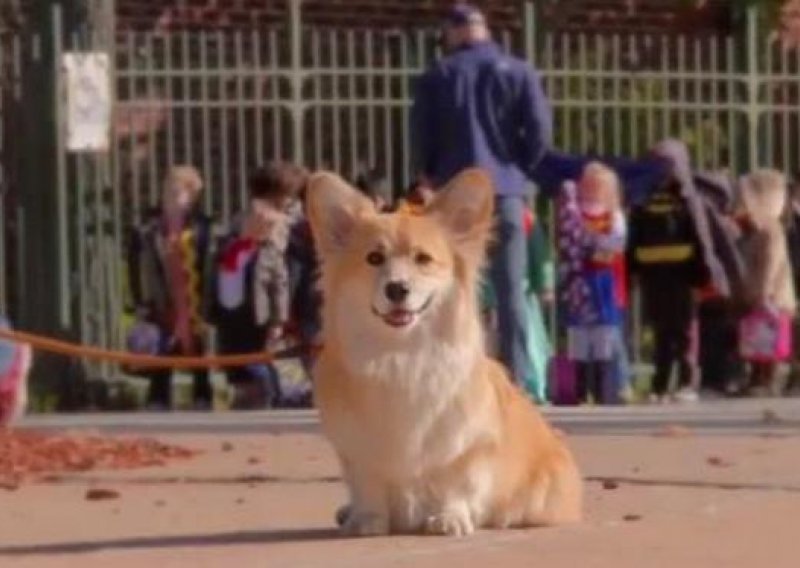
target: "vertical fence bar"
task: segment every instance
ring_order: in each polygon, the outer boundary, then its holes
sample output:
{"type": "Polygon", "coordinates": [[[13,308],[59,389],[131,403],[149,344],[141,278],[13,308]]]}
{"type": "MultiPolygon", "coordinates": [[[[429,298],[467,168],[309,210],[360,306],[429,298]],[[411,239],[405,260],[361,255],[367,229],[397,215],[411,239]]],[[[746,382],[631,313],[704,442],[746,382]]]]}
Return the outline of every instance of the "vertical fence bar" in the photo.
{"type": "Polygon", "coordinates": [[[366,75],[367,87],[366,91],[367,105],[367,147],[368,155],[367,160],[370,167],[374,167],[376,163],[376,146],[374,140],[376,131],[375,100],[374,83],[376,77],[374,63],[374,32],[371,28],[366,31],[365,43],[366,65],[366,75]]]}
{"type": "Polygon", "coordinates": [[[698,142],[698,165],[702,168],[707,168],[706,155],[705,133],[703,115],[704,111],[701,106],[703,102],[702,89],[703,85],[701,39],[697,38],[692,38],[694,59],[693,72],[693,102],[696,106],[694,116],[694,125],[698,142]]]}
{"type": "MultiPolygon", "coordinates": [[[[122,344],[123,330],[123,319],[126,301],[123,264],[125,243],[122,186],[120,182],[119,140],[116,129],[116,105],[119,98],[118,89],[118,61],[116,38],[112,39],[110,31],[116,29],[114,15],[108,21],[110,30],[101,30],[94,28],[92,41],[106,49],[109,54],[110,70],[109,85],[112,108],[111,115],[110,134],[111,138],[110,151],[102,156],[104,190],[108,192],[111,202],[111,237],[109,243],[109,263],[113,281],[112,290],[115,300],[111,323],[112,344],[115,348],[122,344]]],[[[82,301],[80,294],[75,295],[82,301]]],[[[77,206],[78,197],[74,202],[77,206]]]]}
{"type": "MultiPolygon", "coordinates": [[[[632,102],[628,110],[629,116],[629,131],[627,148],[622,150],[630,155],[637,154],[640,150],[640,132],[639,121],[640,107],[638,106],[641,102],[637,90],[637,79],[634,74],[629,73],[627,82],[628,86],[628,91],[627,100],[632,102]]],[[[633,37],[628,36],[628,53],[630,62],[635,61],[636,55],[636,43],[633,37]]],[[[624,101],[618,101],[617,104],[622,105],[624,101]]]]}
{"type": "Polygon", "coordinates": [[[674,134],[683,139],[687,134],[687,112],[686,108],[687,102],[687,81],[686,76],[689,71],[687,68],[686,53],[686,38],[683,34],[677,37],[678,47],[678,69],[680,73],[680,77],[678,81],[678,102],[679,106],[677,110],[677,132],[674,134]]]}
{"type": "Polygon", "coordinates": [[[610,67],[613,75],[612,82],[612,98],[613,102],[612,123],[612,152],[616,155],[622,154],[622,102],[621,69],[620,61],[621,59],[621,39],[619,35],[615,33],[611,39],[611,63],[610,67]]]}
{"type": "MultiPolygon", "coordinates": [[[[145,34],[146,42],[146,67],[147,103],[150,109],[150,112],[159,113],[164,110],[163,101],[157,94],[154,80],[156,75],[156,70],[154,66],[155,57],[153,43],[153,34],[149,32],[145,34]]],[[[148,173],[148,205],[151,206],[158,202],[159,187],[160,185],[157,173],[157,132],[154,124],[149,124],[147,129],[148,145],[148,159],[147,163],[148,173]]]]}
{"type": "MultiPolygon", "coordinates": [[[[76,162],[76,174],[75,179],[76,183],[77,203],[76,212],[78,229],[83,234],[88,235],[88,227],[86,211],[87,185],[84,164],[83,160],[79,159],[76,162]]],[[[87,243],[83,242],[78,248],[78,269],[80,290],[85,291],[91,290],[91,280],[88,273],[87,252],[87,243]]],[[[79,305],[80,333],[79,337],[82,343],[89,341],[88,331],[90,323],[89,310],[87,294],[83,293],[79,305]]]]}
{"type": "Polygon", "coordinates": [[[172,47],[174,34],[170,33],[161,37],[164,54],[164,60],[162,68],[165,86],[165,93],[167,113],[166,134],[166,141],[167,163],[170,167],[176,164],[175,143],[175,116],[177,112],[177,107],[175,103],[173,84],[174,79],[173,68],[173,52],[172,47]]]}
{"type": "Polygon", "coordinates": [[[305,108],[302,100],[303,96],[302,89],[305,76],[303,72],[303,68],[301,0],[289,0],[290,18],[290,37],[292,101],[293,139],[293,145],[296,155],[293,156],[294,161],[301,164],[305,162],[304,136],[305,130],[304,122],[305,118],[305,108]]]}
{"type": "MultiPolygon", "coordinates": [[[[763,119],[766,154],[763,159],[765,160],[764,165],[770,167],[775,166],[775,120],[778,114],[774,111],[766,110],[759,119],[759,123],[763,119]]],[[[767,108],[771,108],[775,101],[775,90],[776,84],[773,80],[775,77],[774,46],[771,42],[766,42],[765,68],[763,77],[767,77],[765,93],[765,101],[767,108]]]]}
{"type": "Polygon", "coordinates": [[[323,119],[324,115],[322,105],[322,82],[320,77],[321,71],[321,56],[320,35],[317,30],[311,30],[312,62],[312,66],[314,72],[311,78],[313,85],[314,109],[314,125],[315,129],[314,144],[314,165],[317,169],[323,166],[322,158],[324,149],[323,138],[323,119]]]}
{"type": "Polygon", "coordinates": [[[720,94],[719,87],[719,80],[716,76],[720,73],[719,58],[719,44],[718,37],[715,35],[710,38],[711,53],[710,57],[711,73],[714,77],[711,81],[711,100],[717,102],[717,107],[709,112],[710,116],[713,117],[712,144],[712,167],[719,170],[721,159],[721,131],[722,114],[719,109],[720,94]]]}
{"type": "Polygon", "coordinates": [[[607,154],[610,143],[607,135],[606,118],[617,104],[613,99],[613,93],[607,89],[607,85],[614,83],[608,80],[609,65],[605,51],[605,41],[598,34],[594,33],[587,36],[586,44],[591,56],[587,60],[588,66],[585,73],[589,79],[585,96],[590,105],[589,122],[586,126],[590,138],[588,142],[587,150],[602,155],[607,154]]]}
{"type": "Polygon", "coordinates": [[[738,143],[736,122],[737,114],[736,104],[737,94],[736,68],[735,55],[735,45],[732,37],[728,37],[725,42],[726,48],[726,65],[727,77],[726,86],[730,103],[728,114],[729,161],[734,172],[741,173],[741,165],[739,161],[738,143]]]}
{"type": "Polygon", "coordinates": [[[332,118],[332,125],[333,131],[331,143],[332,143],[332,157],[334,169],[341,171],[342,167],[341,144],[342,144],[341,127],[341,110],[343,103],[340,86],[340,76],[339,72],[342,66],[340,61],[339,42],[338,40],[339,34],[337,30],[331,30],[329,37],[330,47],[329,51],[330,55],[330,84],[332,88],[332,100],[333,104],[329,107],[332,118]]]}
{"type": "Polygon", "coordinates": [[[351,175],[355,176],[358,165],[357,129],[356,78],[356,54],[354,30],[351,29],[346,32],[347,56],[346,60],[348,87],[348,104],[347,109],[349,138],[349,164],[351,175]]]}
{"type": "Polygon", "coordinates": [[[589,96],[588,59],[586,35],[582,32],[579,36],[579,43],[578,43],[580,66],[579,81],[579,124],[578,126],[580,143],[580,151],[586,153],[589,149],[589,111],[588,107],[590,103],[589,96]]]}
{"type": "Polygon", "coordinates": [[[56,201],[58,224],[57,232],[53,237],[57,239],[58,263],[59,316],[61,325],[64,329],[70,329],[72,318],[70,284],[70,259],[71,255],[69,233],[67,179],[67,160],[64,124],[65,110],[62,97],[64,92],[62,61],[64,45],[62,10],[60,4],[54,4],[52,11],[52,28],[54,52],[53,58],[54,87],[55,85],[56,150],[57,188],[56,201]]]}
{"type": "MultiPolygon", "coordinates": [[[[211,80],[209,65],[208,44],[210,37],[207,32],[199,32],[198,37],[200,44],[200,65],[201,87],[202,139],[201,143],[202,157],[202,165],[203,177],[210,186],[212,178],[211,161],[211,140],[210,123],[211,119],[210,89],[209,84],[211,80]]],[[[217,190],[215,188],[204,192],[203,198],[205,210],[209,212],[213,210],[213,192],[217,190]]]]}
{"type": "MultiPolygon", "coordinates": [[[[572,143],[572,112],[573,108],[572,81],[574,72],[570,69],[567,75],[562,79],[564,88],[563,93],[563,99],[562,132],[563,147],[571,152],[576,150],[572,143]]],[[[560,46],[559,62],[563,65],[565,61],[571,61],[569,38],[566,34],[562,34],[560,46]]]]}
{"type": "Polygon", "coordinates": [[[611,108],[607,105],[611,102],[611,107],[616,108],[618,104],[611,92],[610,97],[606,87],[607,83],[606,72],[608,67],[606,62],[605,43],[599,34],[593,34],[593,49],[596,59],[592,62],[590,72],[593,76],[594,96],[597,100],[597,104],[594,108],[592,126],[595,141],[593,150],[602,155],[607,153],[606,143],[607,139],[606,116],[611,108]]]}
{"type": "Polygon", "coordinates": [[[669,43],[666,36],[662,36],[661,41],[661,57],[660,74],[663,81],[664,89],[661,102],[661,117],[662,129],[659,138],[663,138],[671,135],[670,119],[671,115],[671,106],[670,102],[672,97],[671,88],[671,82],[669,78],[669,43]]]}
{"type": "Polygon", "coordinates": [[[393,175],[393,154],[392,156],[393,142],[392,107],[393,103],[392,99],[391,70],[390,37],[384,34],[382,43],[383,53],[383,99],[384,103],[383,107],[384,127],[384,172],[387,178],[391,180],[393,175]]]}
{"type": "Polygon", "coordinates": [[[760,90],[758,56],[758,7],[752,4],[747,10],[746,26],[747,76],[748,134],[747,138],[748,146],[748,169],[755,169],[759,164],[760,122],[759,94],[760,90]]]}
{"type": "MultiPolygon", "coordinates": [[[[644,79],[646,81],[644,91],[646,119],[646,130],[647,136],[646,145],[652,145],[656,139],[657,106],[655,103],[655,95],[654,88],[656,80],[652,77],[648,77],[644,79]]],[[[646,37],[646,47],[655,44],[655,38],[651,36],[646,37]]],[[[650,50],[645,49],[646,52],[650,50]]]]}
{"type": "MultiPolygon", "coordinates": [[[[265,91],[264,84],[265,79],[263,67],[261,50],[262,46],[262,37],[260,29],[254,29],[250,31],[251,61],[251,67],[253,71],[253,75],[252,79],[253,83],[253,115],[255,122],[255,163],[258,167],[264,162],[264,133],[263,129],[265,97],[264,92],[265,91]]],[[[280,118],[279,112],[277,113],[276,120],[280,118]]]]}
{"type": "MultiPolygon", "coordinates": [[[[284,140],[282,107],[279,102],[282,76],[280,72],[279,52],[278,37],[277,32],[273,30],[269,34],[270,63],[272,88],[271,89],[272,95],[268,103],[272,106],[270,114],[272,118],[275,149],[273,151],[274,159],[282,159],[285,157],[283,139],[284,140]]],[[[300,144],[302,141],[296,141],[295,144],[300,144]]]]}
{"type": "MultiPolygon", "coordinates": [[[[141,111],[142,106],[138,106],[140,96],[138,79],[139,64],[137,60],[135,47],[136,33],[128,30],[125,45],[125,59],[127,68],[123,76],[128,88],[123,90],[127,93],[128,98],[126,106],[127,112],[128,159],[130,171],[130,189],[132,196],[133,217],[139,220],[142,212],[142,185],[138,154],[139,140],[135,129],[134,114],[141,111]]],[[[118,106],[121,101],[117,101],[118,106]]]]}
{"type": "Polygon", "coordinates": [[[408,35],[401,35],[401,65],[405,75],[401,76],[401,90],[400,95],[402,99],[401,113],[402,151],[403,160],[401,176],[401,184],[403,189],[409,186],[410,182],[411,156],[410,139],[410,104],[411,96],[409,90],[409,85],[412,77],[410,67],[409,54],[408,35]]]}
{"type": "Polygon", "coordinates": [[[244,81],[246,70],[244,64],[244,54],[243,39],[241,30],[237,30],[235,34],[236,104],[237,116],[236,126],[237,132],[238,176],[237,174],[239,203],[237,208],[241,209],[246,201],[247,158],[247,124],[245,114],[245,105],[246,107],[244,81]]]}
{"type": "Polygon", "coordinates": [[[229,109],[227,87],[227,75],[225,71],[227,67],[227,59],[226,36],[221,32],[217,32],[216,36],[217,54],[217,62],[218,82],[220,89],[218,103],[218,108],[220,115],[220,150],[221,158],[219,166],[220,168],[222,195],[221,194],[222,210],[221,215],[226,224],[231,220],[231,200],[230,171],[229,119],[228,114],[229,109]]]}
{"type": "MultiPolygon", "coordinates": [[[[98,344],[102,346],[108,346],[108,320],[110,313],[109,291],[110,287],[107,277],[107,273],[104,269],[106,258],[103,254],[105,213],[103,201],[102,182],[100,167],[90,155],[78,157],[90,164],[91,180],[87,183],[91,185],[94,199],[94,240],[95,254],[94,261],[97,271],[97,277],[94,283],[99,291],[96,295],[97,309],[98,344]]],[[[106,375],[108,367],[108,363],[104,361],[101,365],[101,372],[106,375]]]]}
{"type": "Polygon", "coordinates": [[[532,1],[526,0],[523,4],[523,33],[525,56],[528,61],[536,67],[538,62],[537,44],[537,25],[535,7],[532,1]]]}
{"type": "Polygon", "coordinates": [[[192,120],[196,103],[192,91],[192,81],[191,76],[192,66],[191,41],[188,31],[184,30],[181,33],[182,54],[180,68],[180,72],[183,76],[182,88],[183,118],[184,119],[183,138],[184,152],[183,161],[196,166],[195,159],[193,133],[193,124],[192,120]]]}

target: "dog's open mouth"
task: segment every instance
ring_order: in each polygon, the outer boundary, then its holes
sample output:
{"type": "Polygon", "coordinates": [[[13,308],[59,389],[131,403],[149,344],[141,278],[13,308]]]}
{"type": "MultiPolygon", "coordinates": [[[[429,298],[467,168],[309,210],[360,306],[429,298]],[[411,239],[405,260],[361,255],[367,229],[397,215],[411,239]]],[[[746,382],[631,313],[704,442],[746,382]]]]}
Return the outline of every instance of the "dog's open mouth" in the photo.
{"type": "Polygon", "coordinates": [[[396,307],[385,313],[381,313],[378,309],[373,306],[372,310],[374,314],[382,319],[389,326],[397,328],[402,328],[410,325],[430,306],[432,299],[431,295],[418,310],[410,310],[406,308],[396,307]]]}

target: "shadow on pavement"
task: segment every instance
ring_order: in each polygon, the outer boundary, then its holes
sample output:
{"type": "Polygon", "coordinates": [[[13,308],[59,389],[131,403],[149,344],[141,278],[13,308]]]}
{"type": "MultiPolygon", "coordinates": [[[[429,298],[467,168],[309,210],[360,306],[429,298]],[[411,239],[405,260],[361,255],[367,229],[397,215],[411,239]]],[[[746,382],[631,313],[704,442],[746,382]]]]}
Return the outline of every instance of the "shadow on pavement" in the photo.
{"type": "Polygon", "coordinates": [[[104,551],[161,548],[172,548],[276,543],[317,541],[341,538],[339,532],[332,528],[316,528],[314,529],[285,529],[223,533],[219,534],[169,536],[161,537],[157,536],[94,541],[84,541],[31,545],[0,547],[0,556],[49,555],[94,553],[104,551]]]}

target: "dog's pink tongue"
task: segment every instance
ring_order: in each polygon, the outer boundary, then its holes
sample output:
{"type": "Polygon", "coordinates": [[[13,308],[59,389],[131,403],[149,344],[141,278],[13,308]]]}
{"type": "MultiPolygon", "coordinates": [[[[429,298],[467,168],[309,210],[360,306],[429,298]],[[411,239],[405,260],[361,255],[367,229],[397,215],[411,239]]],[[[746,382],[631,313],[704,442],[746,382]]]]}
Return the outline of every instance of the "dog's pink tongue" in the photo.
{"type": "Polygon", "coordinates": [[[413,318],[413,313],[409,311],[403,310],[392,310],[385,318],[387,323],[395,327],[402,327],[408,325],[412,322],[413,318]]]}

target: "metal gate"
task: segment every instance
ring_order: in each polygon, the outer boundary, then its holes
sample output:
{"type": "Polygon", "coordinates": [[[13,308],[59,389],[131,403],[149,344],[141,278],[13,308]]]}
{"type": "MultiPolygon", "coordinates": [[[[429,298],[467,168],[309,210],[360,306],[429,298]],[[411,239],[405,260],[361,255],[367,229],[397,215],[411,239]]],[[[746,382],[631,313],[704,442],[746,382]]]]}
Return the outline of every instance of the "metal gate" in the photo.
{"type": "MultiPolygon", "coordinates": [[[[202,172],[206,186],[203,205],[222,227],[244,206],[246,173],[257,164],[276,158],[293,159],[312,168],[331,168],[351,177],[362,165],[383,172],[398,190],[410,181],[408,114],[414,79],[438,53],[436,30],[385,30],[327,29],[303,25],[302,2],[293,0],[288,21],[280,27],[236,32],[117,32],[112,46],[114,103],[110,152],[99,154],[67,153],[63,141],[63,105],[56,101],[55,141],[56,183],[50,189],[57,212],[55,226],[26,226],[21,232],[25,239],[46,237],[55,240],[51,258],[17,260],[53,264],[60,329],[89,344],[120,348],[124,332],[126,287],[123,251],[126,228],[136,223],[147,208],[157,204],[163,173],[170,164],[191,163],[202,172]]],[[[521,34],[498,30],[495,37],[508,48],[538,65],[555,112],[556,146],[567,151],[636,156],[661,137],[678,136],[686,140],[698,165],[740,172],[761,164],[779,167],[791,173],[800,170],[800,58],[796,49],[785,49],[772,36],[760,37],[755,10],[751,11],[741,34],[707,37],[655,36],[557,35],[537,30],[533,1],[526,3],[521,34]]],[[[54,88],[63,84],[62,54],[97,48],[89,34],[65,35],[58,6],[51,14],[54,88]]],[[[8,97],[16,91],[5,82],[0,97],[3,124],[9,125],[8,97]]],[[[20,281],[13,302],[36,302],[20,281]]],[[[7,278],[0,285],[0,303],[10,296],[7,278]]],[[[0,246],[0,260],[9,275],[8,250],[0,246]]],[[[4,152],[2,178],[14,164],[4,152]]],[[[3,223],[10,221],[8,198],[3,200],[3,223]]],[[[17,54],[3,45],[0,62],[17,54]]],[[[106,376],[114,371],[104,367],[96,371],[106,376]]],[[[14,273],[29,274],[18,264],[14,273]]],[[[1,142],[6,149],[8,126],[1,142]]]]}

